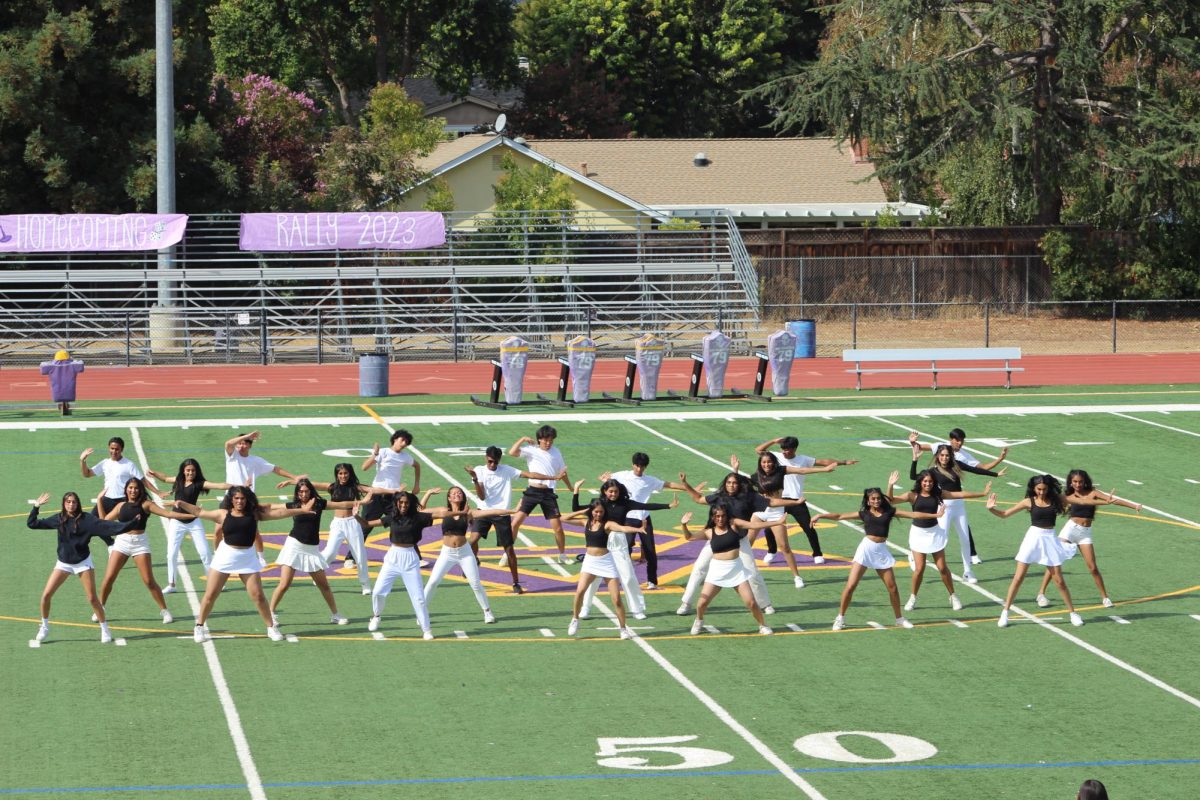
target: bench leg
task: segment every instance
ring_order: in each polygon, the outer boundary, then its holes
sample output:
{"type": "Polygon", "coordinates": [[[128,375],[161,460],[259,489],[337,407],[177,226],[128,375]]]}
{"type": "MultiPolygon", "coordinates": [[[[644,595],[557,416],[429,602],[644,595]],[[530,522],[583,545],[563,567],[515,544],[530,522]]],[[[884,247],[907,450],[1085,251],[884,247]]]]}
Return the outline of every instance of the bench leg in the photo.
{"type": "Polygon", "coordinates": [[[931,363],[932,378],[933,378],[932,387],[935,392],[938,388],[937,377],[937,373],[936,362],[931,363]]]}

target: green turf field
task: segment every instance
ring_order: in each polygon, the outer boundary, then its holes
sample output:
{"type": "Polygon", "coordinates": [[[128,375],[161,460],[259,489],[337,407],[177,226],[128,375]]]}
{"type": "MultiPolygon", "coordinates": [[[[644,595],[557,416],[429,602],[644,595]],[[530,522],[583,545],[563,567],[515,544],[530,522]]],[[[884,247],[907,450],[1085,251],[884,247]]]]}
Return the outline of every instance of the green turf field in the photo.
{"type": "MultiPolygon", "coordinates": [[[[0,411],[4,497],[0,525],[8,556],[0,565],[0,632],[5,693],[0,795],[61,798],[84,792],[110,798],[618,797],[641,791],[662,798],[731,797],[1067,798],[1087,776],[1103,779],[1114,798],[1193,798],[1200,769],[1200,677],[1193,665],[1200,628],[1198,593],[1200,387],[1081,390],[830,393],[781,403],[489,412],[454,398],[271,401],[92,404],[67,421],[33,409],[0,411]],[[210,620],[213,643],[197,646],[190,638],[196,595],[184,591],[167,597],[177,622],[164,626],[134,569],[126,567],[106,608],[122,646],[101,645],[76,579],[55,597],[50,639],[33,649],[38,597],[54,559],[53,533],[26,531],[27,499],[72,489],[93,498],[103,483],[79,478],[77,454],[120,434],[131,458],[172,474],[182,457],[197,457],[212,480],[222,479],[222,442],[240,431],[262,430],[255,453],[290,470],[328,481],[337,461],[358,462],[395,427],[412,430],[426,488],[457,483],[489,443],[507,447],[545,422],[554,424],[572,477],[594,490],[600,472],[627,468],[632,451],[648,452],[651,474],[717,482],[734,452],[749,469],[756,443],[789,433],[801,439],[800,453],[861,461],[806,481],[809,504],[817,510],[855,511],[863,487],[883,484],[892,469],[908,470],[907,430],[919,430],[928,442],[959,425],[982,459],[1009,445],[1008,473],[994,483],[1003,505],[1019,500],[1030,475],[1086,467],[1100,487],[1146,505],[1142,513],[1103,506],[1096,519],[1097,557],[1116,608],[1105,609],[1080,557],[1064,567],[1085,627],[1072,628],[1052,586],[1047,610],[1032,603],[1040,575],[1031,569],[1008,630],[995,624],[1028,516],[996,519],[974,500],[967,506],[981,555],[978,586],[958,585],[964,611],[952,612],[934,571],[927,570],[913,631],[895,629],[882,583],[864,577],[841,633],[829,629],[859,533],[851,525],[821,525],[828,565],[801,558],[806,587],[797,591],[780,560],[765,570],[776,610],[773,636],[763,637],[731,591],[720,594],[705,620],[721,634],[688,635],[689,618],[675,615],[687,568],[666,570],[633,641],[618,641],[606,598],[574,639],[565,636],[576,565],[554,564],[549,530],[539,521],[524,528],[521,571],[549,588],[517,597],[495,570],[488,592],[499,623],[485,626],[469,587],[453,572],[430,604],[436,641],[422,642],[401,585],[391,594],[379,640],[366,631],[369,603],[348,571],[329,572],[347,627],[336,627],[311,583],[299,578],[281,607],[281,627],[296,640],[272,644],[240,586],[224,591],[210,620]]],[[[892,529],[902,600],[908,596],[907,526],[892,529]]],[[[165,584],[163,526],[150,525],[157,579],[165,584]]],[[[674,532],[686,503],[654,516],[659,533],[674,532]]],[[[204,581],[189,541],[186,585],[202,593],[204,581]]],[[[387,536],[374,532],[371,557],[382,558],[387,536]]],[[[807,555],[806,539],[793,524],[792,548],[807,555]]],[[[423,553],[434,559],[438,537],[426,534],[423,553]]],[[[954,542],[947,553],[954,574],[962,572],[954,542]]],[[[107,558],[98,542],[93,555],[100,572],[107,558]]],[[[481,561],[493,563],[498,550],[483,546],[481,561]]]]}

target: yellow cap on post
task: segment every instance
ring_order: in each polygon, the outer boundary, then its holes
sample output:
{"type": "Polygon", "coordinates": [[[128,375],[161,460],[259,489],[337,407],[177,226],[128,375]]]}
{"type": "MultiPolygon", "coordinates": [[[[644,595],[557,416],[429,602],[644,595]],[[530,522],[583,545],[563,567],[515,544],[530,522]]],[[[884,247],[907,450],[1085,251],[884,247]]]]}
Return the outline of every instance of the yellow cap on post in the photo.
{"type": "Polygon", "coordinates": [[[70,360],[70,354],[65,350],[58,350],[54,356],[54,360],[59,361],[70,360]]]}

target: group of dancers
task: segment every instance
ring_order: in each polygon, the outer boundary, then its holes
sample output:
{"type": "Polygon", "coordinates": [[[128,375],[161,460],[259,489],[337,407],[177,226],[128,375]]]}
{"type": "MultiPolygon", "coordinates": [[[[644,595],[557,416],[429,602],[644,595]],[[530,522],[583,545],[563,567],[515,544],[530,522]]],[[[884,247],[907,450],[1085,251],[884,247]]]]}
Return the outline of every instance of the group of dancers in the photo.
{"type": "Polygon", "coordinates": [[[420,466],[407,451],[414,437],[397,429],[386,448],[376,444],[358,469],[377,471],[371,484],[360,480],[352,463],[337,463],[330,483],[315,482],[250,453],[259,431],[240,434],[225,442],[225,482],[208,481],[196,459],[184,459],[175,475],[141,468],[125,456],[121,437],[108,441],[108,456],[89,466],[90,448],[80,454],[81,475],[105,480],[92,512],[85,512],[78,493],[66,492],[58,515],[38,516],[49,495],[41,494],[30,511],[27,527],[58,531],[57,559],[42,594],[37,642],[47,639],[52,597],[71,574],[79,576],[104,642],[112,641],[104,606],[123,567],[132,558],[165,623],[174,621],[163,596],[176,590],[176,563],[183,540],[189,536],[208,575],[194,630],[195,642],[209,640],[208,618],[230,575],[239,577],[273,641],[283,640],[278,610],[298,571],[310,575],[328,606],[332,625],[348,625],[324,573],[344,540],[364,595],[372,598],[368,631],[378,631],[387,599],[397,579],[403,583],[423,638],[433,639],[428,603],[450,568],[460,567],[489,625],[496,621],[479,578],[478,542],[494,529],[516,593],[522,593],[514,545],[522,522],[537,509],[550,522],[561,564],[575,563],[566,553],[563,520],[581,520],[586,545],[566,633],[575,636],[602,581],[606,580],[621,638],[632,638],[625,614],[646,618],[644,591],[657,589],[657,558],[651,512],[677,508],[680,491],[709,510],[705,523],[696,528],[690,510],[679,521],[685,538],[704,541],[676,614],[695,616],[689,632],[701,634],[707,609],[723,587],[735,590],[764,636],[773,633],[765,618],[775,611],[751,547],[760,532],[767,538],[767,564],[781,551],[797,590],[805,587],[789,542],[788,515],[806,536],[814,564],[825,562],[815,523],[821,520],[856,521],[863,530],[832,627],[841,630],[856,589],[868,569],[875,570],[885,584],[898,627],[913,628],[903,613],[916,608],[926,565],[931,557],[955,611],[963,608],[945,557],[951,530],[958,534],[965,582],[976,582],[972,567],[978,562],[963,500],[986,497],[988,511],[1003,518],[1028,510],[1031,524],[1016,555],[1017,566],[998,622],[1001,628],[1031,564],[1047,568],[1035,602],[1049,606],[1045,592],[1051,580],[1059,589],[1074,625],[1083,625],[1062,575],[1062,563],[1080,551],[1107,607],[1112,605],[1097,565],[1091,531],[1097,505],[1116,504],[1140,511],[1141,506],[1096,489],[1086,471],[1071,470],[1065,491],[1052,475],[1031,477],[1023,500],[1002,511],[988,482],[979,492],[963,489],[964,473],[991,476],[1008,451],[983,465],[963,450],[966,435],[956,427],[945,442],[923,443],[910,434],[912,489],[897,492],[899,470],[891,473],[886,488],[867,488],[858,511],[810,513],[804,493],[805,476],[856,464],[857,460],[804,457],[794,436],[776,438],[758,445],[755,472],[744,474],[735,455],[717,490],[705,495],[680,472],[675,482],[648,475],[649,456],[634,452],[629,470],[605,473],[596,500],[580,502],[581,480],[573,485],[572,512],[561,513],[555,488],[559,480],[571,485],[553,426],[543,425],[533,437],[520,437],[506,453],[525,462],[525,470],[502,464],[503,450],[488,446],[484,464],[468,468],[475,507],[460,485],[448,489],[445,506],[428,506],[440,487],[420,493],[420,466]],[[911,593],[902,610],[888,538],[893,518],[910,519],[911,593]],[[258,522],[290,518],[293,527],[274,561],[281,575],[268,601],[260,576],[266,565],[258,522]],[[154,578],[146,527],[151,515],[167,518],[167,587],[161,588],[154,578]],[[422,579],[419,543],[439,519],[443,545],[426,582],[422,579]],[[377,527],[388,530],[389,548],[371,584],[364,540],[377,527]],[[259,502],[255,480],[272,473],[283,479],[276,487],[294,486],[293,500],[280,504],[259,502]],[[96,537],[110,545],[106,573],[97,591],[89,544],[96,537]],[[216,511],[199,508],[200,497],[214,489],[227,491],[216,511]],[[639,536],[647,573],[642,585],[630,554],[639,536]],[[529,481],[518,504],[512,507],[513,482],[520,477],[529,481]],[[321,516],[327,509],[332,515],[325,547],[320,544],[321,516]],[[202,520],[214,522],[215,551],[210,554],[202,520]],[[669,489],[677,493],[669,503],[650,503],[651,495],[669,489]],[[153,481],[170,482],[170,502],[151,499],[167,495],[153,481]],[[917,469],[924,451],[933,451],[932,465],[917,469]],[[409,489],[403,473],[411,467],[413,479],[409,489]],[[1069,519],[1056,533],[1060,515],[1069,519]]]}

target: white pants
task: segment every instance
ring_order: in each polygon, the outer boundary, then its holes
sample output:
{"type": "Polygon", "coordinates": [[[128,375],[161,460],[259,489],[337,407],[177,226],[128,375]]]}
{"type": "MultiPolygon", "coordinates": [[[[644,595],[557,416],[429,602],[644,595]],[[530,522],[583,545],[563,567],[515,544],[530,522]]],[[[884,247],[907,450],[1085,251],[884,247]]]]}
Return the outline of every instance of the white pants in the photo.
{"type": "MultiPolygon", "coordinates": [[[[628,541],[625,533],[613,532],[608,535],[607,548],[613,559],[625,597],[628,610],[631,614],[645,614],[645,602],[628,548],[628,541]]],[[[602,581],[602,579],[593,580],[586,591],[581,608],[590,608],[602,581]]]]}
{"type": "Polygon", "coordinates": [[[373,616],[381,616],[388,596],[397,577],[402,579],[419,625],[422,631],[430,630],[430,622],[425,595],[423,589],[419,561],[414,547],[402,547],[393,545],[388,551],[381,565],[371,596],[373,616]]]}
{"type": "Polygon", "coordinates": [[[330,523],[330,531],[326,546],[321,552],[322,557],[328,562],[332,562],[342,541],[345,540],[354,559],[358,572],[358,579],[363,588],[367,589],[371,587],[368,571],[368,563],[366,554],[363,530],[354,517],[334,517],[330,523]]]}
{"type": "Polygon", "coordinates": [[[971,572],[970,540],[969,525],[966,514],[965,500],[961,499],[944,499],[945,513],[938,523],[949,535],[957,533],[964,572],[971,572]]]}
{"type": "Polygon", "coordinates": [[[187,523],[177,519],[170,519],[167,528],[167,582],[172,586],[176,584],[177,562],[185,536],[190,535],[206,573],[211,562],[211,558],[202,519],[196,518],[187,523]]]}
{"type": "Polygon", "coordinates": [[[474,593],[481,610],[489,611],[488,599],[480,581],[478,562],[469,544],[453,547],[444,544],[432,569],[431,574],[424,588],[424,593],[426,604],[430,603],[435,590],[445,576],[454,565],[460,566],[463,574],[474,593]]]}
{"type": "MultiPolygon", "coordinates": [[[[747,539],[743,538],[740,543],[739,552],[739,559],[750,576],[750,585],[755,601],[761,609],[772,605],[765,582],[755,562],[751,546],[747,539]]],[[[681,602],[687,605],[694,605],[693,601],[705,580],[713,556],[710,544],[706,544],[696,559],[681,602]]]]}

